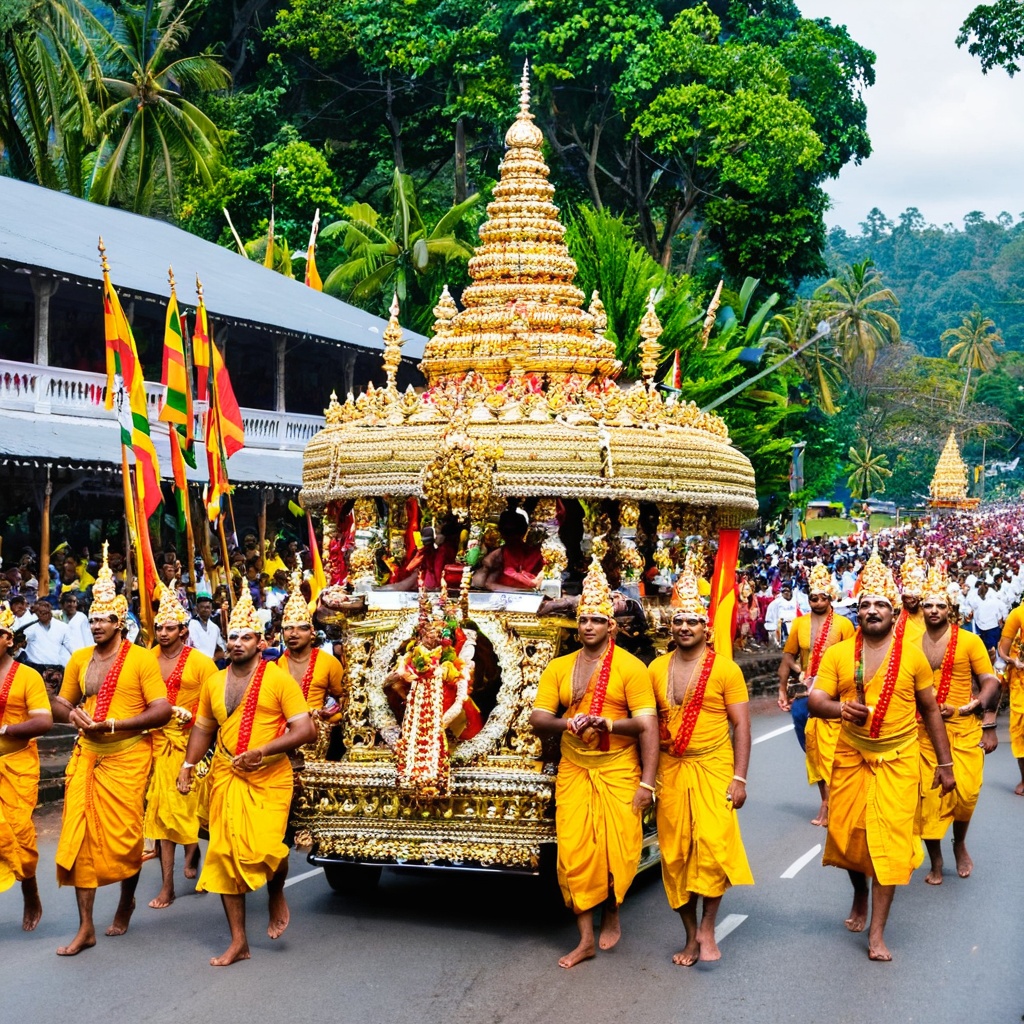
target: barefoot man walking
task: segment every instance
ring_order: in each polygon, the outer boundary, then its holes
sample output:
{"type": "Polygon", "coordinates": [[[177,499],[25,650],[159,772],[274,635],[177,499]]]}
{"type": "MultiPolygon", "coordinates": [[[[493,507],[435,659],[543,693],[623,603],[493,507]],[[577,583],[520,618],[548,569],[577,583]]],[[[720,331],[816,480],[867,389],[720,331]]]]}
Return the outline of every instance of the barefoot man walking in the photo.
{"type": "Polygon", "coordinates": [[[658,706],[661,754],[659,763],[657,805],[658,836],[662,855],[662,876],[669,904],[681,916],[686,936],[686,946],[672,957],[674,963],[681,966],[722,958],[715,937],[716,917],[725,891],[729,886],[753,884],[736,814],[745,802],[751,739],[747,689],[740,668],[724,655],[717,655],[708,644],[708,616],[700,597],[696,575],[687,567],[677,581],[670,631],[677,650],[654,660],[649,670],[658,706]],[[698,903],[703,897],[703,911],[698,924],[698,903]],[[730,726],[734,730],[735,750],[730,737],[730,726]]]}
{"type": "Polygon", "coordinates": [[[854,638],[835,645],[825,652],[810,702],[812,716],[841,719],[830,787],[830,815],[823,864],[847,869],[854,889],[853,906],[845,927],[854,932],[864,931],[868,915],[868,877],[873,878],[868,953],[873,962],[893,959],[884,939],[884,929],[897,885],[907,884],[924,855],[914,826],[919,804],[920,758],[916,712],[920,714],[938,759],[932,786],[949,794],[955,787],[949,744],[932,688],[932,669],[918,646],[893,625],[898,596],[891,571],[882,564],[876,550],[862,572],[858,611],[860,629],[854,638]]]}
{"type": "Polygon", "coordinates": [[[558,960],[560,966],[567,969],[595,955],[597,946],[610,950],[620,939],[619,909],[636,872],[642,847],[642,813],[653,801],[658,752],[655,702],[645,665],[615,645],[609,633],[613,615],[612,596],[604,573],[595,557],[585,580],[577,611],[581,651],[552,660],[542,674],[530,722],[536,733],[560,736],[562,754],[556,784],[556,821],[559,883],[566,902],[576,916],[580,939],[576,948],[558,960]],[[598,907],[604,908],[599,939],[595,944],[593,912],[598,907]]]}
{"type": "Polygon", "coordinates": [[[262,627],[246,587],[229,620],[227,641],[230,666],[207,679],[203,685],[197,714],[178,779],[179,792],[190,792],[196,765],[217,738],[210,782],[210,842],[196,891],[220,893],[232,938],[224,954],[209,961],[214,966],[226,966],[250,956],[245,927],[247,894],[267,884],[269,900],[269,938],[278,939],[288,926],[289,912],[283,891],[288,869],[288,848],[284,842],[293,787],[293,772],[286,754],[315,737],[315,729],[300,687],[287,673],[261,658],[262,627]],[[279,736],[282,719],[286,726],[279,736]]]}

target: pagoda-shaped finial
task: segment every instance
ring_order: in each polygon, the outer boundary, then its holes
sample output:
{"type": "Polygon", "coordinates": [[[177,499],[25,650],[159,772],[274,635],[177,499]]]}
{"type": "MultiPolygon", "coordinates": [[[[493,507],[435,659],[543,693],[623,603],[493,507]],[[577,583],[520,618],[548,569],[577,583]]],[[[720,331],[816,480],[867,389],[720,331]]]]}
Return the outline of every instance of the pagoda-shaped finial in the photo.
{"type": "Polygon", "coordinates": [[[978,505],[978,499],[968,498],[967,468],[962,458],[953,430],[952,429],[938,461],[934,475],[930,485],[930,497],[932,506],[968,508],[978,505]]]}
{"type": "Polygon", "coordinates": [[[98,243],[98,249],[100,256],[102,270],[104,274],[109,274],[109,265],[106,254],[106,248],[101,235],[99,236],[98,243]]]}
{"type": "Polygon", "coordinates": [[[531,119],[533,116],[530,109],[530,66],[528,57],[524,62],[523,70],[520,87],[520,116],[525,116],[531,119]]]}
{"type": "Polygon", "coordinates": [[[506,133],[505,142],[510,149],[540,149],[543,143],[543,132],[533,123],[534,117],[530,108],[530,75],[529,60],[524,65],[520,86],[520,109],[516,119],[506,133]]]}
{"type": "Polygon", "coordinates": [[[712,329],[716,321],[718,309],[720,305],[722,292],[724,285],[724,280],[720,280],[712,299],[709,304],[701,332],[702,348],[706,348],[710,335],[712,329]]]}
{"type": "Polygon", "coordinates": [[[386,388],[389,393],[397,393],[397,373],[401,360],[401,349],[404,342],[403,332],[398,319],[400,309],[397,293],[395,293],[390,309],[390,317],[389,322],[383,333],[384,347],[383,363],[387,376],[386,388]]]}
{"type": "Polygon", "coordinates": [[[647,310],[638,327],[638,332],[644,339],[640,346],[641,360],[641,370],[645,383],[650,387],[659,364],[661,356],[661,347],[658,340],[664,330],[655,310],[655,291],[652,289],[649,295],[647,310]]]}
{"type": "Polygon", "coordinates": [[[607,327],[607,315],[604,305],[599,296],[599,292],[595,289],[592,294],[591,303],[588,309],[588,313],[594,318],[594,330],[597,335],[603,335],[607,327]]]}
{"type": "Polygon", "coordinates": [[[439,297],[437,304],[433,309],[435,320],[433,327],[434,336],[447,334],[450,327],[450,321],[458,314],[458,309],[449,291],[447,284],[445,284],[439,297]]]}

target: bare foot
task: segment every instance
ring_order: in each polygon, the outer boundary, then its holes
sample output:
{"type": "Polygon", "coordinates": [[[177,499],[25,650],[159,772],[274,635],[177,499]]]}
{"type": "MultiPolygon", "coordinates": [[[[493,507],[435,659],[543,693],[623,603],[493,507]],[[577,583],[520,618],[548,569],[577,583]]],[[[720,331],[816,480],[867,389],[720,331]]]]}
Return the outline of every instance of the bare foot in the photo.
{"type": "Polygon", "coordinates": [[[269,921],[267,933],[271,939],[277,939],[282,935],[288,926],[290,919],[290,912],[282,890],[270,895],[269,902],[269,921]]]}
{"type": "Polygon", "coordinates": [[[713,933],[707,934],[702,934],[698,929],[697,939],[699,946],[700,954],[698,959],[702,962],[710,962],[719,961],[722,955],[713,933]]]}
{"type": "Polygon", "coordinates": [[[925,878],[926,883],[935,886],[943,884],[942,872],[943,866],[943,861],[941,857],[932,861],[931,868],[925,878]]]}
{"type": "Polygon", "coordinates": [[[610,950],[616,945],[621,937],[620,915],[617,908],[613,910],[605,908],[602,917],[598,947],[602,950],[610,950]]]}
{"type": "Polygon", "coordinates": [[[567,969],[571,968],[585,960],[595,957],[595,949],[592,942],[582,942],[575,949],[558,960],[558,965],[563,968],[567,969]]]}
{"type": "Polygon", "coordinates": [[[962,878],[969,878],[973,870],[973,861],[966,849],[965,843],[961,842],[960,843],[954,842],[953,846],[958,875],[962,878]]]}
{"type": "Polygon", "coordinates": [[[148,906],[153,909],[164,909],[168,907],[174,902],[175,894],[173,890],[168,891],[161,889],[157,896],[148,903],[148,906]]]}
{"type": "Polygon", "coordinates": [[[857,933],[861,932],[865,929],[867,920],[868,900],[868,894],[865,890],[863,893],[855,892],[852,906],[850,916],[845,920],[844,924],[849,931],[857,933]]]}
{"type": "Polygon", "coordinates": [[[225,953],[218,957],[211,958],[209,962],[211,966],[218,967],[228,966],[238,961],[250,959],[250,951],[247,942],[238,945],[234,944],[229,946],[225,953]]]}
{"type": "Polygon", "coordinates": [[[829,806],[828,801],[823,801],[817,817],[811,820],[811,824],[827,828],[829,819],[829,806]]]}
{"type": "Polygon", "coordinates": [[[1015,787],[1014,791],[1015,795],[1024,796],[1024,779],[1015,787]]]}
{"type": "Polygon", "coordinates": [[[868,954],[869,960],[877,962],[892,962],[892,955],[888,948],[883,941],[880,943],[874,946],[869,946],[868,954]]]}
{"type": "Polygon", "coordinates": [[[58,956],[74,956],[85,949],[93,947],[96,943],[95,932],[91,927],[87,928],[82,927],[71,942],[67,945],[58,948],[56,952],[58,956]]]}
{"type": "Polygon", "coordinates": [[[136,905],[135,899],[133,898],[128,908],[124,909],[119,905],[111,925],[105,932],[106,936],[113,937],[122,935],[126,933],[128,929],[131,917],[136,905]]]}
{"type": "Polygon", "coordinates": [[[41,918],[42,907],[35,878],[22,880],[22,890],[24,907],[22,929],[27,932],[35,930],[41,918]]]}
{"type": "Polygon", "coordinates": [[[198,870],[200,859],[200,851],[197,843],[191,856],[187,852],[184,861],[184,877],[187,879],[195,879],[198,874],[198,870]]]}
{"type": "Polygon", "coordinates": [[[691,966],[696,963],[699,958],[701,946],[696,937],[689,941],[681,951],[673,955],[672,960],[673,963],[680,966],[691,966]]]}

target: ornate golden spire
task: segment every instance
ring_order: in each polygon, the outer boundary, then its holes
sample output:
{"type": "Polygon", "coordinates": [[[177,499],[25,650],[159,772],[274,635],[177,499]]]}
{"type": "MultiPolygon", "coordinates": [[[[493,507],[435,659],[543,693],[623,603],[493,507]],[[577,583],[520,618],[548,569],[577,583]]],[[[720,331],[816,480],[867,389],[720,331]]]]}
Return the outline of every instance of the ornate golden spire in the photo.
{"type": "MultiPolygon", "coordinates": [[[[584,295],[573,283],[577,268],[564,242],[565,231],[552,200],[554,192],[541,151],[543,135],[530,110],[529,67],[525,65],[520,93],[520,111],[504,138],[508,147],[480,235],[481,243],[468,267],[473,282],[462,295],[463,311],[446,320],[445,329],[428,342],[421,367],[431,385],[474,369],[494,384],[506,380],[513,365],[524,374],[618,375],[613,343],[595,334],[595,315],[584,310],[584,295]]],[[[437,310],[448,311],[443,294],[437,310]]]]}
{"type": "Polygon", "coordinates": [[[383,363],[387,376],[386,388],[389,393],[397,393],[397,372],[401,362],[401,349],[404,342],[403,332],[398,319],[400,310],[397,292],[390,307],[390,317],[389,322],[383,333],[384,347],[383,363]]]}
{"type": "Polygon", "coordinates": [[[647,310],[638,327],[638,333],[645,339],[640,343],[641,363],[641,370],[645,383],[650,386],[661,358],[661,347],[658,340],[663,332],[663,328],[655,310],[655,293],[652,288],[649,296],[647,310]]]}
{"type": "Polygon", "coordinates": [[[952,429],[940,457],[930,487],[931,504],[949,507],[972,507],[978,504],[977,499],[968,498],[967,468],[961,456],[954,432],[952,429]]]}

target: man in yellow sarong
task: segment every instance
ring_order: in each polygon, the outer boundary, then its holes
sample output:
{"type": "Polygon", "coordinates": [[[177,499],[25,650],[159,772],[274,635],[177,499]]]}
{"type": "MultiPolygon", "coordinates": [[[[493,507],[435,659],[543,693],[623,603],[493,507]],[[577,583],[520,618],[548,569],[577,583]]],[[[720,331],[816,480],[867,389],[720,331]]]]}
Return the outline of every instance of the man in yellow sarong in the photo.
{"type": "Polygon", "coordinates": [[[652,661],[649,672],[658,706],[660,750],[656,808],[664,887],[671,907],[680,914],[686,935],[686,945],[671,958],[680,967],[722,958],[715,937],[716,918],[725,890],[731,886],[753,884],[736,814],[745,802],[751,739],[747,689],[740,668],[726,656],[716,654],[708,644],[708,615],[701,600],[695,574],[688,569],[679,575],[670,630],[677,649],[652,661]],[[698,903],[703,897],[703,909],[698,923],[698,903]]]}
{"type": "Polygon", "coordinates": [[[198,710],[178,779],[179,792],[191,791],[195,767],[216,737],[216,747],[209,781],[210,841],[196,891],[220,893],[232,938],[224,954],[210,959],[211,966],[226,966],[250,956],[245,927],[245,895],[267,884],[269,899],[268,937],[277,940],[289,924],[289,912],[283,891],[288,869],[288,849],[284,841],[293,789],[293,773],[287,754],[315,737],[315,730],[300,688],[286,672],[262,658],[262,625],[256,614],[248,588],[244,588],[227,624],[229,667],[206,679],[202,687],[198,710]]]}
{"type": "Polygon", "coordinates": [[[198,705],[202,683],[218,671],[213,660],[187,644],[189,617],[173,589],[159,583],[159,607],[154,617],[157,659],[173,714],[166,726],[151,733],[153,744],[153,768],[147,793],[144,832],[146,838],[158,842],[162,876],[161,890],[148,904],[152,909],[164,909],[175,900],[174,872],[175,844],[184,846],[184,874],[187,879],[196,879],[199,854],[198,842],[199,834],[198,793],[179,794],[177,779],[198,705]]]}
{"type": "Polygon", "coordinates": [[[1015,795],[1024,796],[1024,602],[1011,610],[1002,627],[998,648],[999,657],[1006,663],[1006,684],[1009,696],[1009,731],[1012,755],[1017,760],[1021,781],[1014,789],[1015,795]]]}
{"type": "Polygon", "coordinates": [[[35,739],[49,730],[53,723],[48,692],[41,675],[35,670],[13,659],[15,641],[13,612],[5,605],[0,607],[0,892],[5,891],[17,881],[21,883],[23,902],[22,929],[30,932],[38,926],[42,911],[36,878],[38,855],[35,830],[32,817],[38,797],[39,759],[35,739]]]}
{"type": "Polygon", "coordinates": [[[96,943],[93,915],[95,892],[98,886],[121,882],[120,899],[108,937],[126,933],[135,904],[134,897],[142,862],[144,799],[152,762],[152,739],[148,731],[165,725],[173,714],[154,654],[122,639],[122,625],[127,621],[127,601],[117,593],[104,546],[104,563],[94,588],[88,621],[95,645],[75,651],[66,666],[62,688],[53,703],[54,720],[75,726],[80,733],[67,768],[62,826],[56,856],[58,883],[75,887],[81,927],[70,943],[57,949],[58,955],[73,956],[96,943]]]}
{"type": "Polygon", "coordinates": [[[941,841],[952,823],[954,856],[959,877],[968,878],[974,867],[964,841],[981,791],[985,757],[997,747],[996,720],[1000,685],[981,637],[959,627],[951,610],[949,584],[944,570],[932,567],[921,599],[927,630],[919,641],[933,671],[935,697],[949,741],[957,785],[953,792],[944,796],[931,786],[937,759],[926,730],[919,724],[921,759],[921,832],[932,864],[925,880],[932,885],[942,884],[941,841]],[[973,695],[977,684],[978,696],[973,695]]]}
{"type": "Polygon", "coordinates": [[[604,951],[615,946],[621,935],[619,909],[636,872],[642,847],[642,813],[653,801],[658,751],[655,701],[644,663],[615,645],[609,634],[613,613],[612,596],[604,573],[595,557],[586,578],[577,611],[581,651],[552,660],[542,674],[530,721],[538,735],[560,737],[561,757],[555,789],[558,879],[566,903],[576,916],[580,939],[578,946],[557,962],[565,969],[595,955],[598,944],[604,951]],[[595,945],[593,909],[603,907],[600,937],[595,945]]]}
{"type": "Polygon", "coordinates": [[[949,744],[932,688],[932,669],[918,646],[894,628],[894,614],[899,599],[891,571],[883,566],[875,551],[862,571],[858,610],[860,629],[855,637],[826,650],[809,704],[812,716],[841,719],[830,787],[830,815],[823,864],[847,869],[855,892],[851,912],[845,923],[850,932],[864,931],[868,913],[868,875],[873,879],[868,954],[873,962],[893,959],[884,939],[884,930],[897,885],[906,884],[924,856],[916,829],[920,782],[919,749],[916,715],[919,711],[939,760],[932,785],[948,794],[955,786],[949,744]]]}
{"type": "Polygon", "coordinates": [[[810,823],[826,827],[828,823],[828,786],[839,728],[838,720],[815,719],[808,716],[808,695],[813,688],[823,653],[832,645],[853,636],[854,626],[846,616],[834,612],[832,603],[840,594],[827,567],[820,562],[811,571],[808,583],[809,614],[795,619],[785,645],[779,671],[779,690],[778,705],[781,710],[791,712],[798,741],[804,750],[809,784],[818,786],[821,802],[818,816],[810,823]],[[799,675],[796,692],[790,697],[790,680],[793,674],[799,675]]]}

